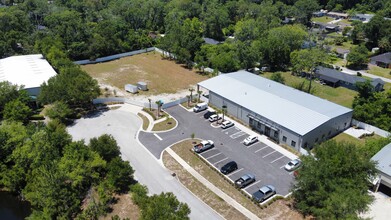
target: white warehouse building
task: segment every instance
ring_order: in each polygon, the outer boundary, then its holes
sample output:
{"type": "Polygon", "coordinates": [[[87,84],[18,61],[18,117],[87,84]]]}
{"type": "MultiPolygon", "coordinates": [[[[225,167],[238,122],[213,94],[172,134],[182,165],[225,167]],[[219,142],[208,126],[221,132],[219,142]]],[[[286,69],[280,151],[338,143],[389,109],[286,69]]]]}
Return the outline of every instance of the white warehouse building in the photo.
{"type": "Polygon", "coordinates": [[[14,84],[21,86],[23,85],[25,90],[29,93],[30,96],[37,96],[39,93],[41,84],[48,81],[49,79],[57,74],[55,71],[45,58],[40,54],[36,54],[32,55],[13,56],[2,59],[0,59],[0,82],[4,81],[8,81],[14,84]]]}
{"type": "Polygon", "coordinates": [[[209,91],[209,105],[220,108],[225,105],[228,114],[261,133],[272,139],[278,143],[288,145],[298,150],[303,147],[306,148],[311,148],[315,145],[332,137],[350,127],[353,111],[350,109],[276,82],[253,74],[243,70],[237,72],[222,74],[218,76],[199,83],[198,85],[209,91]]]}

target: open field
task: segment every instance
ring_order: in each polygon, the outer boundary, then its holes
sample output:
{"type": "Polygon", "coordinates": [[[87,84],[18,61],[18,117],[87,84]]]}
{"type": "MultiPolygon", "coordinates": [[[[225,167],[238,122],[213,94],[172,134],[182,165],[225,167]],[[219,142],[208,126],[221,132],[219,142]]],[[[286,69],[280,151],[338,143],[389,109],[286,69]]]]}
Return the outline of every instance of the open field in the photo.
{"type": "Polygon", "coordinates": [[[131,219],[139,219],[141,215],[141,211],[137,205],[133,203],[130,192],[125,194],[115,196],[116,202],[112,206],[112,212],[109,213],[105,216],[103,216],[99,217],[99,220],[110,220],[116,215],[117,215],[122,219],[128,218],[131,219]]]}
{"type": "MultiPolygon", "coordinates": [[[[314,95],[319,97],[330,101],[346,107],[351,108],[353,100],[357,93],[358,92],[342,87],[340,87],[334,88],[326,85],[322,85],[313,81],[312,84],[312,88],[314,88],[314,95]]],[[[287,85],[293,87],[298,84],[304,81],[305,79],[306,83],[305,88],[308,88],[309,82],[307,79],[291,75],[291,73],[289,72],[282,72],[282,76],[284,77],[286,86],[287,85]]],[[[267,78],[271,77],[272,73],[267,72],[260,75],[267,78]]]]}
{"type": "Polygon", "coordinates": [[[240,191],[238,190],[213,169],[207,165],[207,164],[194,154],[191,152],[192,142],[195,140],[187,140],[174,145],[172,148],[176,153],[192,167],[203,176],[207,179],[213,184],[246,208],[262,219],[303,219],[303,216],[299,213],[291,208],[292,202],[283,200],[278,200],[264,208],[262,208],[255,204],[240,191]]]}
{"type": "Polygon", "coordinates": [[[382,68],[375,65],[373,65],[369,64],[368,67],[369,68],[367,72],[371,74],[383,77],[390,79],[391,79],[391,69],[382,68]]]}
{"type": "Polygon", "coordinates": [[[148,85],[148,91],[140,91],[138,95],[155,95],[165,93],[175,93],[180,90],[187,89],[191,86],[203,80],[207,79],[207,77],[196,73],[196,71],[187,69],[178,64],[173,61],[162,59],[160,53],[151,52],[123,58],[108,62],[95,64],[85,65],[81,67],[102,85],[109,85],[116,88],[123,93],[125,93],[124,86],[126,84],[135,84],[140,81],[145,81],[148,85]]]}
{"type": "Polygon", "coordinates": [[[311,20],[311,21],[316,22],[327,23],[334,20],[335,19],[325,16],[321,16],[323,17],[313,17],[311,20]]]}

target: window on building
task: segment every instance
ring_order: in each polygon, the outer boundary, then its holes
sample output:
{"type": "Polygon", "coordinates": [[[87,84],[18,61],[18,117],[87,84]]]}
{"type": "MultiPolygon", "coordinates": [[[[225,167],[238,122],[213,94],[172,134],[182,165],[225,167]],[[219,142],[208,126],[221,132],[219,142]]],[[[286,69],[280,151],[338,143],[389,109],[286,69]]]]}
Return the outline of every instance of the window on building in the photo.
{"type": "Polygon", "coordinates": [[[328,134],[329,137],[331,135],[331,131],[329,131],[328,134]]]}
{"type": "Polygon", "coordinates": [[[295,147],[296,143],[295,141],[292,141],[291,144],[292,147],[295,147]]]}
{"type": "Polygon", "coordinates": [[[278,138],[278,132],[276,131],[274,131],[274,138],[278,138]]]}
{"type": "Polygon", "coordinates": [[[317,143],[319,139],[317,138],[316,137],[315,143],[317,143]]]}
{"type": "Polygon", "coordinates": [[[325,134],[322,135],[322,140],[324,140],[325,136],[325,134]]]}
{"type": "Polygon", "coordinates": [[[283,136],[283,140],[282,138],[283,142],[285,142],[287,141],[287,137],[285,136],[283,136]]]}

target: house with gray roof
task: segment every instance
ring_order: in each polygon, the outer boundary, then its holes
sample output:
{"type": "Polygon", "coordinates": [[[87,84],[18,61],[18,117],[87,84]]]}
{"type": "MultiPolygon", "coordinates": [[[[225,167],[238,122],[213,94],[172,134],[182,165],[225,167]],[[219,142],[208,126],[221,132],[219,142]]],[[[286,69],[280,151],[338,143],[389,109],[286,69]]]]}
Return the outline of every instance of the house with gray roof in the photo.
{"type": "MultiPolygon", "coordinates": [[[[356,83],[359,82],[364,82],[367,80],[363,78],[358,76],[352,75],[333,69],[320,66],[318,66],[315,71],[315,76],[319,79],[321,80],[328,85],[335,87],[342,86],[349,89],[356,90],[356,83]]],[[[373,87],[374,87],[375,91],[382,91],[384,86],[385,82],[379,78],[375,78],[377,79],[371,79],[370,82],[373,87]]]]}
{"type": "Polygon", "coordinates": [[[369,63],[376,65],[380,67],[387,68],[391,68],[391,52],[387,52],[389,53],[385,53],[372,57],[371,58],[371,62],[369,63]]]}
{"type": "Polygon", "coordinates": [[[380,183],[390,188],[391,188],[391,143],[381,149],[377,154],[372,157],[372,160],[377,162],[377,167],[376,167],[379,173],[380,181],[380,183]]]}
{"type": "Polygon", "coordinates": [[[374,16],[374,14],[363,14],[357,13],[359,14],[355,14],[349,17],[349,20],[354,21],[362,21],[364,23],[368,23],[374,16]]]}
{"type": "Polygon", "coordinates": [[[350,109],[282,84],[243,70],[241,71],[225,74],[200,82],[198,85],[209,91],[209,105],[219,108],[226,105],[228,114],[278,143],[290,146],[298,151],[301,147],[310,148],[336,135],[350,127],[353,111],[350,109]]]}

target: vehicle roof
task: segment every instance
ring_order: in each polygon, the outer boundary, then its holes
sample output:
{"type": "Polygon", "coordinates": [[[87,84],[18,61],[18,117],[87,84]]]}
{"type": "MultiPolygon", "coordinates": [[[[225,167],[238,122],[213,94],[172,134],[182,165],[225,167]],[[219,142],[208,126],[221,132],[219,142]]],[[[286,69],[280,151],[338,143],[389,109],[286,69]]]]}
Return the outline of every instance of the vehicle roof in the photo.
{"type": "Polygon", "coordinates": [[[243,180],[244,180],[256,178],[255,177],[253,174],[246,174],[241,177],[243,180]]]}
{"type": "Polygon", "coordinates": [[[270,185],[264,185],[266,186],[262,186],[259,190],[260,192],[264,193],[268,191],[272,190],[272,191],[276,189],[272,186],[270,185]]]}
{"type": "Polygon", "coordinates": [[[255,135],[251,135],[246,138],[248,139],[252,139],[258,137],[255,135]]]}
{"type": "Polygon", "coordinates": [[[236,164],[236,162],[235,161],[231,161],[227,163],[222,167],[230,166],[228,165],[236,164]]]}

